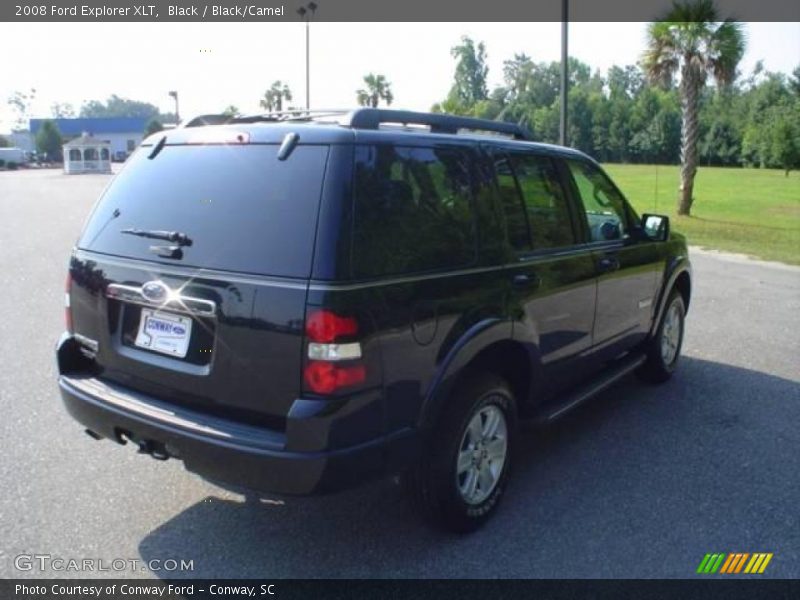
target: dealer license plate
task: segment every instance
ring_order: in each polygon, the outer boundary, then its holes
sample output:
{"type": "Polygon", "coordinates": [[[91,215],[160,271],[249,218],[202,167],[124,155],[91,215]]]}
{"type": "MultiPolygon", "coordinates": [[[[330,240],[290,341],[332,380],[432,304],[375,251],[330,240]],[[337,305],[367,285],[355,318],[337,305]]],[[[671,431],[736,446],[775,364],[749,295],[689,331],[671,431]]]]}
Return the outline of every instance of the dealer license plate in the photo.
{"type": "Polygon", "coordinates": [[[136,346],[184,359],[187,353],[192,329],[192,321],[189,317],[148,309],[142,309],[138,331],[135,341],[136,346]]]}

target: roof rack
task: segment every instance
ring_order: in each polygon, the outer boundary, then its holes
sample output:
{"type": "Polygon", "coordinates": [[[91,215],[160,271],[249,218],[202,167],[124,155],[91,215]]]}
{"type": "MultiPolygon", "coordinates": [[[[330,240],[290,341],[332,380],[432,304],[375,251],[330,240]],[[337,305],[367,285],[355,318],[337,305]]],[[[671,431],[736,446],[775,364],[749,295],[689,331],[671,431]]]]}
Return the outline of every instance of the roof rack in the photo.
{"type": "Polygon", "coordinates": [[[339,124],[356,129],[379,129],[382,124],[392,124],[404,126],[427,126],[432,133],[457,134],[464,131],[496,133],[509,136],[515,139],[533,141],[532,137],[528,130],[520,125],[512,123],[437,113],[428,113],[389,109],[367,108],[359,108],[354,110],[340,109],[294,109],[283,111],[233,117],[228,119],[227,123],[285,122],[312,121],[334,116],[339,124]]]}
{"type": "Polygon", "coordinates": [[[349,113],[349,118],[345,124],[358,129],[378,129],[380,125],[386,123],[406,125],[421,125],[428,126],[433,133],[457,134],[463,130],[479,132],[487,132],[504,134],[520,140],[532,140],[530,133],[522,126],[512,123],[435,113],[427,113],[388,109],[366,108],[360,108],[349,113]]]}
{"type": "Polygon", "coordinates": [[[304,109],[290,109],[292,110],[270,112],[252,115],[244,115],[230,118],[229,122],[236,123],[273,122],[300,121],[306,121],[326,117],[347,115],[350,111],[345,109],[316,109],[312,110],[304,109]]]}

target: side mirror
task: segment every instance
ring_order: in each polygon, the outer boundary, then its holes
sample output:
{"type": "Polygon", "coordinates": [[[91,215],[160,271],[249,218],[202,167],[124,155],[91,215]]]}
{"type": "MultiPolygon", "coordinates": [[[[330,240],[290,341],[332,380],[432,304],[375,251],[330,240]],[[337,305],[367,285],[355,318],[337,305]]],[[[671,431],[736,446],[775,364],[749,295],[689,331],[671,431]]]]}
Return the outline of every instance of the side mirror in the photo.
{"type": "Polygon", "coordinates": [[[670,230],[669,217],[664,215],[648,214],[644,214],[641,218],[641,228],[648,239],[655,241],[666,241],[669,237],[670,230]]]}

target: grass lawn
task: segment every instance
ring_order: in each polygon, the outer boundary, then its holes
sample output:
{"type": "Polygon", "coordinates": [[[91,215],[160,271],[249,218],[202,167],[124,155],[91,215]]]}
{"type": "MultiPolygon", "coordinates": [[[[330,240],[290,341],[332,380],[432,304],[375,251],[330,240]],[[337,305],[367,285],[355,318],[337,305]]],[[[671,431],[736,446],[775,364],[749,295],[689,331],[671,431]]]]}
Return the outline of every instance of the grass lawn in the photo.
{"type": "Polygon", "coordinates": [[[792,172],[787,178],[780,170],[700,167],[695,180],[694,200],[691,217],[676,217],[679,177],[679,166],[606,164],[604,167],[639,213],[645,212],[666,214],[670,216],[673,229],[686,235],[690,244],[711,248],[742,253],[759,258],[800,265],[800,173],[792,172]]]}

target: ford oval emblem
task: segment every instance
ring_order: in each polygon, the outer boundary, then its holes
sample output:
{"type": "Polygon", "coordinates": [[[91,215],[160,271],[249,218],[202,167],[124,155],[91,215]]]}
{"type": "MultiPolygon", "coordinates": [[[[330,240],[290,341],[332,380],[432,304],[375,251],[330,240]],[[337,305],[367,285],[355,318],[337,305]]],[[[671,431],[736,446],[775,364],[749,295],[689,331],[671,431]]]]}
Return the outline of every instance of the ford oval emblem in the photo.
{"type": "Polygon", "coordinates": [[[162,303],[168,299],[170,289],[165,284],[160,281],[151,281],[142,285],[141,292],[144,297],[151,302],[162,303]]]}

